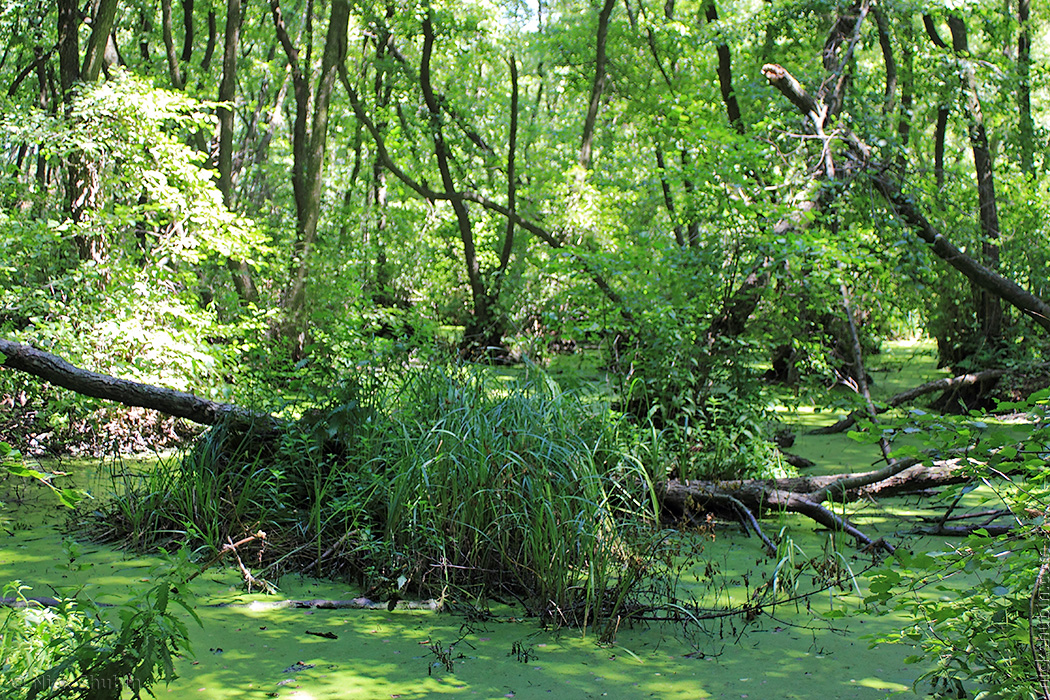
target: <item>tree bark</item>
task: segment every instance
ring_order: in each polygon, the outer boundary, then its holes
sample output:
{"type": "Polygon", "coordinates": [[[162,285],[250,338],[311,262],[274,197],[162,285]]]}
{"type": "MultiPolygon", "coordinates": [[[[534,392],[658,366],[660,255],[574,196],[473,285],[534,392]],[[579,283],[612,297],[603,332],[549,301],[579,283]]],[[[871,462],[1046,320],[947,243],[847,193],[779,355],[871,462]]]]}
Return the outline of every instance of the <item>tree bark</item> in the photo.
{"type": "Polygon", "coordinates": [[[873,11],[876,22],[877,32],[884,63],[885,75],[883,114],[888,115],[892,113],[896,103],[898,88],[898,69],[893,50],[891,32],[888,19],[885,13],[877,6],[873,11]]]}
{"type": "Polygon", "coordinates": [[[1050,305],[1029,292],[1015,282],[1005,278],[980,263],[957,248],[935,228],[917,208],[912,200],[902,194],[897,183],[888,178],[885,172],[873,172],[870,179],[898,216],[914,230],[920,238],[930,245],[934,253],[960,272],[974,284],[1011,304],[1046,330],[1050,332],[1050,305]]]}
{"type": "Polygon", "coordinates": [[[946,106],[939,106],[934,132],[934,169],[936,185],[938,193],[944,189],[944,165],[945,145],[948,120],[950,113],[950,108],[946,106]]]}
{"type": "Polygon", "coordinates": [[[238,406],[212,401],[184,392],[123,379],[79,368],[53,354],[22,344],[0,339],[0,367],[22,371],[56,385],[86,396],[114,401],[130,406],[147,408],[205,425],[227,424],[237,429],[260,429],[265,431],[274,429],[278,424],[272,416],[247,410],[238,406]]]}
{"type": "Polygon", "coordinates": [[[57,27],[57,46],[59,57],[59,70],[62,95],[68,113],[72,87],[80,78],[79,26],[81,22],[77,0],[58,0],[57,27]]]}
{"type": "MultiPolygon", "coordinates": [[[[999,225],[994,180],[994,166],[982,113],[974,67],[969,57],[966,23],[957,15],[950,15],[948,21],[952,37],[952,46],[960,65],[968,112],[968,131],[976,174],[979,206],[979,221],[982,234],[983,264],[992,270],[998,269],[999,261],[999,225]]],[[[980,288],[977,313],[984,339],[991,343],[997,342],[1001,335],[1002,307],[1000,298],[988,290],[980,288]]]]}
{"type": "Polygon", "coordinates": [[[189,63],[192,57],[193,45],[195,32],[194,21],[194,0],[182,0],[181,4],[183,12],[184,39],[180,58],[183,63],[189,63]]]}
{"type": "MultiPolygon", "coordinates": [[[[508,59],[511,77],[511,95],[510,118],[507,153],[507,207],[510,212],[516,212],[517,183],[516,156],[518,131],[519,91],[519,84],[517,62],[515,57],[512,53],[508,59]]],[[[493,295],[498,301],[513,252],[515,227],[513,219],[507,218],[503,243],[499,260],[499,266],[495,277],[493,295]]]]}
{"type": "Polygon", "coordinates": [[[607,61],[607,40],[609,23],[612,11],[615,5],[615,0],[605,0],[599,14],[596,41],[595,72],[582,135],[578,162],[581,168],[588,170],[591,164],[594,134],[596,129],[596,122],[607,77],[606,71],[607,61]]]}
{"type": "Polygon", "coordinates": [[[217,42],[217,18],[215,10],[209,10],[208,15],[208,37],[203,58],[200,65],[203,72],[207,73],[210,69],[211,64],[214,54],[215,47],[217,42]]]}
{"type": "Polygon", "coordinates": [[[1019,111],[1019,125],[1020,163],[1021,171],[1027,176],[1032,176],[1034,172],[1034,123],[1031,110],[1031,45],[1030,0],[1019,0],[1017,13],[1019,23],[1017,66],[1018,77],[1017,100],[1019,111]]]}
{"type": "Polygon", "coordinates": [[[283,334],[291,342],[293,355],[299,358],[304,350],[308,328],[306,293],[309,264],[317,234],[323,185],[324,160],[331,94],[346,53],[349,16],[348,0],[332,0],[327,35],[315,89],[311,92],[308,73],[310,65],[309,56],[301,63],[299,53],[288,34],[278,0],[271,0],[270,4],[275,30],[289,62],[296,105],[296,115],[293,127],[293,168],[292,177],[297,219],[296,240],[293,251],[289,286],[285,293],[286,320],[283,334]]]}
{"type": "MultiPolygon", "coordinates": [[[[745,128],[741,112],[732,83],[732,77],[731,56],[729,48],[725,41],[720,41],[716,46],[716,51],[718,58],[717,74],[721,93],[730,124],[738,134],[744,134],[745,128]]],[[[716,23],[719,19],[715,0],[708,0],[705,10],[705,19],[710,24],[716,23]]]]}
{"type": "Polygon", "coordinates": [[[174,43],[173,32],[172,0],[161,0],[162,18],[162,34],[170,80],[176,91],[184,88],[184,83],[179,64],[179,60],[174,43]]]}
{"type": "MultiPolygon", "coordinates": [[[[223,71],[218,93],[219,144],[217,185],[227,209],[233,210],[233,193],[232,189],[233,168],[234,102],[236,98],[236,79],[237,60],[240,40],[241,0],[227,0],[226,23],[224,36],[223,71]]],[[[225,262],[236,290],[241,299],[250,303],[258,301],[258,295],[249,266],[245,261],[229,257],[225,262]]],[[[184,0],[192,6],[193,0],[184,0]]]]}
{"type": "Polygon", "coordinates": [[[115,22],[117,6],[117,0],[101,0],[93,19],[91,32],[88,41],[81,78],[86,82],[93,82],[98,79],[104,63],[106,50],[115,22]]]}
{"type": "Polygon", "coordinates": [[[473,318],[465,330],[461,348],[461,352],[470,357],[481,357],[489,355],[492,348],[502,347],[503,328],[491,312],[496,300],[492,298],[483,278],[475,243],[472,224],[466,202],[458,193],[450,167],[451,151],[446,141],[441,121],[441,108],[434,91],[431,75],[431,60],[435,37],[429,7],[422,23],[424,37],[419,74],[419,83],[429,114],[429,125],[442,186],[454,211],[463,248],[469,287],[471,291],[473,310],[473,318]]]}

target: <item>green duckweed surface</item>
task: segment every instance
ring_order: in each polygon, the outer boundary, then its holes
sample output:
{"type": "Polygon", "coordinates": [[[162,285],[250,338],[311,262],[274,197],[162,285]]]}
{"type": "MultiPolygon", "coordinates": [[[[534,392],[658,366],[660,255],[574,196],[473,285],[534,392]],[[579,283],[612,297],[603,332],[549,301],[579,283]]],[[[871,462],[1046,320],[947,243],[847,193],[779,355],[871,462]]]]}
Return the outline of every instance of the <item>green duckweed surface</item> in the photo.
{"type": "MultiPolygon", "coordinates": [[[[912,650],[901,644],[872,645],[871,638],[899,629],[903,620],[866,613],[856,590],[823,592],[784,605],[749,622],[733,616],[691,624],[648,621],[622,625],[613,645],[600,645],[591,631],[542,629],[535,619],[519,619],[520,610],[508,605],[494,606],[486,620],[420,610],[341,610],[253,608],[249,603],[279,599],[352,599],[362,592],[342,583],[290,576],[280,579],[277,596],[244,593],[237,569],[211,569],[192,584],[203,627],[191,626],[193,652],[176,665],[181,678],[156,692],[162,698],[300,699],[472,697],[481,698],[749,698],[753,700],[917,697],[911,682],[923,669],[903,663],[912,650]],[[827,618],[828,610],[848,613],[843,617],[827,618]]],[[[19,580],[33,589],[30,595],[71,595],[80,591],[103,603],[117,603],[149,583],[154,559],[87,542],[70,565],[63,528],[64,514],[44,488],[20,484],[7,498],[11,530],[0,534],[0,582],[19,580]]],[[[707,609],[743,601],[777,564],[763,555],[757,541],[730,524],[716,529],[714,536],[688,535],[702,552],[681,573],[679,597],[696,599],[707,609]]],[[[875,446],[858,444],[844,435],[805,436],[806,427],[828,424],[842,415],[800,407],[780,415],[801,434],[791,450],[819,462],[815,474],[866,470],[878,460],[875,446]]],[[[938,376],[923,345],[902,344],[873,363],[874,391],[882,398],[938,376]]],[[[847,505],[843,513],[857,520],[873,536],[901,537],[914,520],[937,505],[914,498],[847,505]]],[[[767,532],[789,536],[800,559],[823,555],[835,541],[804,518],[785,516],[763,522],[767,532]]],[[[855,575],[862,597],[870,558],[842,543],[836,548],[855,575]]],[[[97,465],[77,464],[79,483],[97,483],[97,465]]],[[[910,539],[907,546],[940,548],[944,541],[910,539]]]]}
{"type": "MultiPolygon", "coordinates": [[[[704,622],[701,626],[652,621],[623,626],[614,645],[599,645],[593,635],[565,629],[557,632],[541,629],[535,619],[517,619],[515,607],[494,607],[492,618],[475,622],[461,615],[412,610],[255,609],[245,603],[275,599],[242,591],[237,569],[212,570],[192,583],[203,627],[192,626],[193,652],[177,666],[181,678],[157,694],[169,698],[418,698],[450,696],[489,698],[880,698],[901,693],[912,698],[911,683],[920,670],[902,663],[910,649],[897,645],[870,646],[868,635],[894,630],[894,619],[863,614],[855,595],[823,593],[747,623],[737,617],[704,622]],[[820,615],[833,604],[852,614],[830,622],[820,615]],[[451,672],[440,660],[433,647],[451,651],[451,672]]],[[[30,493],[7,512],[19,526],[11,533],[0,536],[0,581],[19,580],[32,587],[34,595],[85,593],[100,602],[116,603],[149,582],[154,559],[86,543],[70,567],[58,511],[49,505],[49,494],[30,493]]],[[[756,542],[727,527],[706,540],[699,560],[682,574],[682,591],[710,603],[742,600],[774,563],[763,556],[756,542]],[[717,584],[696,582],[709,563],[717,569],[717,584]]],[[[360,596],[360,591],[338,583],[288,576],[281,580],[278,598],[343,600],[360,596]]],[[[785,527],[808,557],[821,553],[828,539],[803,520],[789,517],[765,524],[774,531],[785,527]]],[[[843,549],[857,573],[865,566],[865,558],[843,549]]]]}

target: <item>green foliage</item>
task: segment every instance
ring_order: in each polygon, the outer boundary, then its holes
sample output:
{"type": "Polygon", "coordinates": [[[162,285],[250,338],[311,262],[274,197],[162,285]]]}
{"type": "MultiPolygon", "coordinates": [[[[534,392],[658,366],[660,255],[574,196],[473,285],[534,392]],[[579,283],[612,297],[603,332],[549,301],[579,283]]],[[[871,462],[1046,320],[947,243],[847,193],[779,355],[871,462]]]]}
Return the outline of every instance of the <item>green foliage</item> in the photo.
{"type": "MultiPolygon", "coordinates": [[[[1045,391],[1021,404],[999,404],[999,410],[1027,412],[1029,422],[1020,438],[1016,426],[998,426],[994,418],[975,414],[944,431],[948,419],[940,416],[928,422],[942,427],[941,433],[954,436],[954,447],[966,449],[966,461],[975,480],[983,480],[994,492],[985,500],[989,506],[1007,505],[1013,525],[1009,533],[995,536],[980,528],[957,543],[942,548],[902,550],[871,581],[867,600],[877,610],[904,613],[911,621],[899,633],[876,641],[910,644],[918,648],[910,660],[931,665],[919,680],[928,680],[936,691],[955,694],[972,682],[979,685],[982,697],[1022,700],[1038,695],[1033,654],[1029,641],[1029,606],[1037,573],[1046,556],[1046,515],[1050,508],[1050,485],[1047,481],[1044,456],[1050,443],[1045,391]]],[[[945,498],[962,499],[974,486],[959,486],[945,498]]]]}
{"type": "Polygon", "coordinates": [[[630,366],[624,393],[626,411],[667,430],[672,448],[670,469],[681,479],[764,478],[787,475],[791,469],[780,463],[766,429],[772,418],[751,348],[745,341],[717,339],[709,343],[696,324],[677,318],[669,309],[651,318],[645,335],[622,361],[630,366]]]}
{"type": "Polygon", "coordinates": [[[26,465],[21,459],[21,454],[12,448],[8,443],[0,441],[0,466],[10,475],[18,478],[33,479],[46,486],[54,492],[62,505],[71,508],[75,507],[79,501],[87,495],[83,490],[66,488],[61,489],[53,485],[52,480],[58,474],[41,472],[26,465]]]}
{"type": "Polygon", "coordinates": [[[220,427],[208,433],[191,452],[139,478],[127,477],[98,530],[110,529],[138,547],[165,545],[184,536],[218,550],[229,536],[236,539],[260,529],[267,531],[265,571],[300,570],[353,577],[387,596],[407,590],[435,597],[450,593],[471,600],[507,591],[556,624],[602,625],[631,609],[634,591],[655,567],[658,515],[644,435],[605,407],[563,392],[537,369],[518,381],[467,367],[403,369],[369,383],[347,382],[325,405],[305,411],[300,421],[278,437],[233,434],[220,427]]]}
{"type": "Polygon", "coordinates": [[[144,690],[151,695],[153,686],[176,679],[173,663],[180,653],[189,649],[187,626],[175,609],[180,608],[199,624],[186,583],[193,568],[184,549],[151,572],[152,586],[116,608],[104,608],[81,595],[60,599],[54,607],[44,607],[29,600],[27,587],[16,582],[5,588],[5,595],[13,595],[21,602],[20,606],[7,609],[0,624],[0,696],[41,700],[72,698],[118,700],[126,690],[138,698],[144,690]]]}

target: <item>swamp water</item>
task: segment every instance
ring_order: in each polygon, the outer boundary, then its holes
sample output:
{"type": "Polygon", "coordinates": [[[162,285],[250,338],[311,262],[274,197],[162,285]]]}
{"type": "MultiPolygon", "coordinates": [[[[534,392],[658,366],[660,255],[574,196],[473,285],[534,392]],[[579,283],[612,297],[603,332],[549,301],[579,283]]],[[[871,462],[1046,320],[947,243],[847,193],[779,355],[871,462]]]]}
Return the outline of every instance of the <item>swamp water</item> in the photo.
{"type": "MultiPolygon", "coordinates": [[[[904,664],[909,646],[871,643],[872,638],[901,628],[902,619],[865,613],[856,590],[817,593],[748,621],[738,616],[693,623],[647,622],[621,626],[613,645],[599,645],[592,632],[542,630],[535,619],[519,619],[516,607],[492,607],[493,617],[475,621],[459,615],[416,610],[344,610],[252,608],[251,601],[273,601],[274,597],[244,593],[237,569],[211,569],[192,584],[202,628],[189,621],[194,654],[177,663],[178,681],[155,689],[159,698],[286,698],[291,699],[472,697],[485,698],[739,698],[764,699],[917,697],[910,684],[924,669],[904,664]],[[846,613],[840,617],[824,617],[829,610],[846,613]]],[[[6,513],[17,526],[12,533],[0,533],[0,582],[18,580],[33,588],[27,595],[70,595],[81,590],[100,603],[118,603],[149,583],[154,560],[86,542],[71,564],[64,544],[61,509],[43,488],[22,486],[21,503],[10,502],[6,513]]],[[[694,597],[703,608],[743,602],[754,587],[770,576],[777,562],[763,555],[759,542],[730,525],[703,537],[701,556],[680,576],[679,598],[694,597]],[[715,568],[714,584],[705,571],[710,563],[715,568]]],[[[876,459],[871,447],[855,444],[843,436],[801,437],[792,450],[819,461],[819,473],[866,470],[876,459]]],[[[866,506],[851,504],[845,508],[871,535],[893,537],[930,506],[918,500],[897,498],[866,506]]],[[[786,533],[797,546],[791,551],[800,559],[825,556],[830,537],[802,517],[786,516],[762,522],[768,534],[786,533]]],[[[352,599],[361,592],[337,583],[285,575],[276,599],[352,599]]],[[[836,550],[853,571],[863,596],[870,558],[843,541],[836,550]]],[[[833,415],[784,414],[785,421],[804,426],[831,422],[833,415]]],[[[912,377],[894,376],[879,389],[913,385],[912,377]]],[[[936,548],[945,544],[931,539],[913,541],[910,546],[936,548]]],[[[812,589],[804,576],[799,592],[812,589]]]]}
{"type": "MultiPolygon", "coordinates": [[[[903,663],[908,647],[884,644],[871,648],[867,635],[892,632],[896,620],[863,614],[855,595],[835,594],[834,607],[852,614],[828,621],[819,614],[830,608],[830,593],[819,594],[797,605],[787,603],[749,623],[738,617],[704,621],[701,626],[661,622],[639,623],[621,628],[613,645],[597,645],[594,635],[568,629],[555,632],[540,629],[535,619],[517,619],[514,607],[492,608],[495,618],[476,622],[459,615],[413,610],[325,610],[212,606],[275,600],[263,595],[243,593],[237,569],[214,569],[192,583],[203,628],[189,621],[194,654],[175,666],[181,677],[169,686],[156,688],[158,698],[287,698],[291,699],[471,697],[562,698],[881,698],[902,693],[912,698],[911,682],[921,670],[903,663]],[[450,672],[433,649],[449,650],[450,672]]],[[[20,580],[34,589],[26,595],[70,594],[81,589],[99,603],[118,603],[148,583],[155,560],[88,543],[69,567],[59,526],[39,521],[31,527],[0,537],[0,581],[20,580]]],[[[756,540],[726,528],[704,543],[702,566],[710,560],[735,587],[719,590],[721,601],[744,599],[743,576],[748,573],[752,588],[776,563],[764,557],[756,540]]],[[[277,598],[346,600],[361,592],[331,582],[284,576],[277,598]]],[[[774,525],[787,527],[807,556],[820,555],[826,538],[805,521],[788,516],[774,525]]],[[[687,573],[681,592],[704,600],[709,592],[696,583],[691,592],[687,573]]],[[[858,573],[866,563],[862,557],[851,564],[858,573]]],[[[46,503],[51,494],[41,494],[37,504],[46,503]]],[[[21,506],[9,513],[18,521],[21,506]]]]}

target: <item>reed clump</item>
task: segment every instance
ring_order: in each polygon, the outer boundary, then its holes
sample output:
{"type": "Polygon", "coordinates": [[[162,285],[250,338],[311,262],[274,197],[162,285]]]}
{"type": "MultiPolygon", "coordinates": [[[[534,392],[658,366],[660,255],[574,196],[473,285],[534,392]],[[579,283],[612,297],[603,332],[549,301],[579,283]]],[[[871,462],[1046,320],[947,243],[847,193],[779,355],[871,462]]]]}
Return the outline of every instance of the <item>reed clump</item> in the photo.
{"type": "Polygon", "coordinates": [[[264,437],[236,433],[220,427],[207,432],[190,451],[139,476],[115,475],[119,494],[96,516],[97,530],[136,548],[168,547],[188,539],[210,557],[226,542],[262,530],[267,533],[265,545],[252,560],[254,575],[274,580],[291,571],[358,581],[373,595],[438,597],[475,604],[491,598],[520,601],[529,612],[557,624],[610,625],[644,604],[637,595],[661,566],[659,511],[650,468],[660,438],[611,411],[608,406],[562,390],[542,372],[533,370],[512,380],[473,366],[441,366],[406,370],[345,385],[283,433],[264,437]]]}

